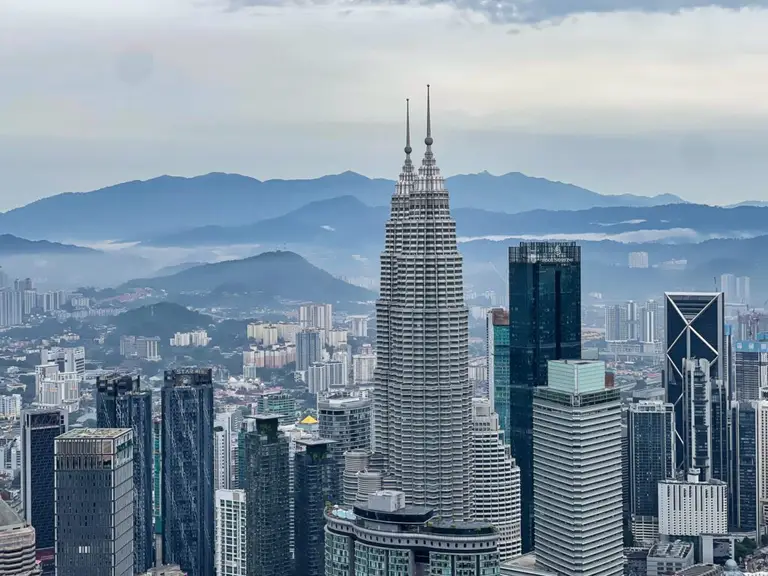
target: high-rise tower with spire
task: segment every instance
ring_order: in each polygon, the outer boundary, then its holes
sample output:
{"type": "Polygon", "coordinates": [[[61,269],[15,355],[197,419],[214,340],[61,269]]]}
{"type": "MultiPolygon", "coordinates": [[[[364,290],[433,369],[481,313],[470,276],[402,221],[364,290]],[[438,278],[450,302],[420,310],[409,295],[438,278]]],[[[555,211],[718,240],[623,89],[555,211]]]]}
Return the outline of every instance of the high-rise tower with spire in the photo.
{"type": "Polygon", "coordinates": [[[392,199],[390,218],[386,225],[385,248],[381,256],[380,298],[377,303],[377,366],[375,376],[375,450],[389,480],[404,491],[410,503],[434,508],[442,518],[469,519],[470,513],[472,390],[468,376],[468,314],[463,295],[462,258],[457,248],[455,223],[450,214],[448,193],[432,152],[431,113],[428,85],[426,151],[417,175],[411,160],[409,122],[407,118],[405,162],[392,199]]]}

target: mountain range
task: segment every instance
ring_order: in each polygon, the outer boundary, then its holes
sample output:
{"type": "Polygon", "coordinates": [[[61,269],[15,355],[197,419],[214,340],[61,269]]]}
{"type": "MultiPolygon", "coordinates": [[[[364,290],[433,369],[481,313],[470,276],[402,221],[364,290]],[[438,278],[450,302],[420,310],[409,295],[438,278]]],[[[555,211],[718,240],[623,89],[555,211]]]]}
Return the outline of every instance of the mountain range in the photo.
{"type": "MultiPolygon", "coordinates": [[[[729,208],[687,203],[678,203],[657,206],[637,207],[600,207],[574,211],[537,210],[513,214],[470,208],[456,208],[451,211],[457,223],[457,235],[464,238],[479,238],[492,236],[574,234],[602,235],[606,237],[629,233],[644,234],[651,239],[660,239],[666,235],[651,233],[657,231],[671,231],[688,241],[704,240],[717,236],[753,236],[768,232],[768,208],[748,206],[729,208]]],[[[287,214],[242,226],[208,226],[156,237],[146,241],[147,245],[168,247],[219,246],[238,244],[306,244],[334,247],[345,247],[351,245],[380,245],[383,241],[382,231],[389,214],[389,208],[368,206],[352,195],[313,202],[287,214]]]]}
{"type": "Polygon", "coordinates": [[[170,294],[196,294],[221,296],[248,295],[252,301],[267,305],[278,300],[293,301],[313,301],[339,303],[370,301],[375,298],[375,293],[343,281],[315,266],[296,253],[284,251],[267,252],[248,258],[194,266],[166,276],[134,280],[119,288],[123,290],[141,287],[164,291],[170,294]]]}
{"type": "MultiPolygon", "coordinates": [[[[387,206],[395,181],[383,179],[372,179],[353,172],[303,180],[259,180],[236,174],[213,173],[191,178],[164,176],[145,181],[132,181],[85,193],[64,193],[42,199],[22,207],[0,214],[0,230],[28,238],[92,240],[140,240],[152,236],[205,226],[238,226],[280,216],[314,201],[344,196],[352,196],[371,206],[387,206]]],[[[679,197],[667,194],[651,197],[628,195],[603,195],[574,185],[513,173],[497,176],[485,173],[459,175],[446,179],[454,208],[472,208],[499,212],[516,213],[535,209],[572,210],[600,206],[645,206],[683,202],[679,197]]]]}

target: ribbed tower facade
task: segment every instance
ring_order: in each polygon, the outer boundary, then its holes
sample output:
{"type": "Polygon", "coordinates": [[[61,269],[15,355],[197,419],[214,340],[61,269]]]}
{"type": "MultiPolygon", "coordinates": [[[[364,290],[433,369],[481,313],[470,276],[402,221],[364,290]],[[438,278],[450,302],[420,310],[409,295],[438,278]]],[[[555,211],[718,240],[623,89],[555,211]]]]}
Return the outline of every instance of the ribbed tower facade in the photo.
{"type": "Polygon", "coordinates": [[[409,134],[407,138],[405,163],[392,199],[390,220],[386,224],[385,249],[381,256],[380,298],[377,304],[377,366],[375,376],[375,447],[377,459],[391,482],[404,491],[410,504],[431,507],[443,518],[464,519],[470,516],[472,389],[468,377],[468,314],[463,295],[462,258],[457,248],[455,223],[450,214],[448,193],[432,152],[431,122],[428,92],[426,152],[417,174],[413,172],[409,134]]]}

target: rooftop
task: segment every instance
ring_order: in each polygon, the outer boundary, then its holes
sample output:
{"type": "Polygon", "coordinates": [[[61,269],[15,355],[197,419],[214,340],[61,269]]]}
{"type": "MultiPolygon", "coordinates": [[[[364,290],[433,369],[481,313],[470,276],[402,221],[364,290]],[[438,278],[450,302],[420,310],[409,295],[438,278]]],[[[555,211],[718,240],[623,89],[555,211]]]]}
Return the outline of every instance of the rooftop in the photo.
{"type": "Polygon", "coordinates": [[[678,540],[671,543],[658,543],[653,546],[648,553],[648,558],[677,558],[684,559],[692,552],[693,546],[691,543],[678,540]]]}
{"type": "Polygon", "coordinates": [[[103,439],[116,439],[132,430],[128,428],[75,428],[57,437],[57,439],[80,439],[84,438],[103,439]]]}
{"type": "Polygon", "coordinates": [[[309,438],[300,438],[296,440],[296,443],[302,445],[309,446],[330,445],[336,442],[333,440],[321,438],[307,437],[309,438]]]}
{"type": "Polygon", "coordinates": [[[318,424],[318,422],[315,418],[310,415],[301,420],[300,422],[301,424],[310,425],[318,424]]]}

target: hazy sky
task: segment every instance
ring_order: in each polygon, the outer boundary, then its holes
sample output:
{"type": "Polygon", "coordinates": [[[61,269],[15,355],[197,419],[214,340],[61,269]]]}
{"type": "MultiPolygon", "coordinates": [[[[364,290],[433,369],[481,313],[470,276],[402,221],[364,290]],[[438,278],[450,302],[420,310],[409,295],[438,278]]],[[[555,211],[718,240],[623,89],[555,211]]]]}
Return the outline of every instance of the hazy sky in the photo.
{"type": "Polygon", "coordinates": [[[415,149],[421,153],[425,83],[433,85],[433,127],[437,159],[444,173],[516,171],[574,183],[605,193],[676,193],[692,200],[720,203],[768,198],[768,14],[768,2],[669,0],[472,0],[404,2],[345,0],[0,0],[0,211],[57,192],[92,189],[130,179],[143,179],[166,173],[189,176],[212,171],[238,172],[260,178],[312,177],[350,169],[372,176],[396,177],[402,162],[404,97],[413,98],[415,149]]]}

